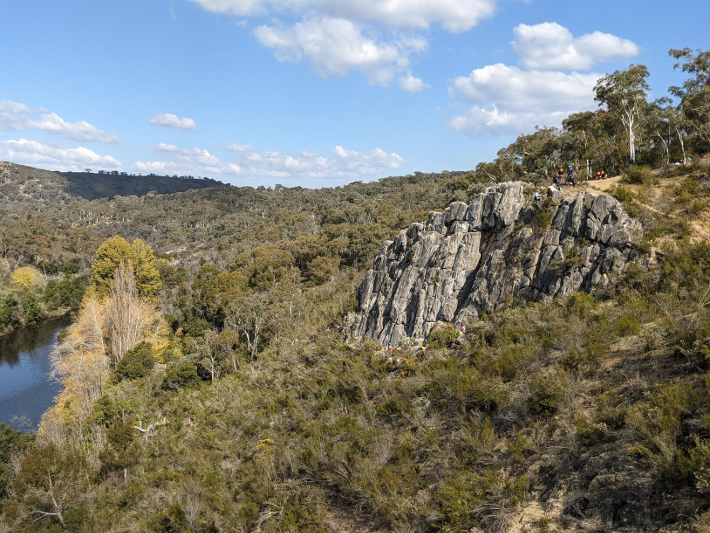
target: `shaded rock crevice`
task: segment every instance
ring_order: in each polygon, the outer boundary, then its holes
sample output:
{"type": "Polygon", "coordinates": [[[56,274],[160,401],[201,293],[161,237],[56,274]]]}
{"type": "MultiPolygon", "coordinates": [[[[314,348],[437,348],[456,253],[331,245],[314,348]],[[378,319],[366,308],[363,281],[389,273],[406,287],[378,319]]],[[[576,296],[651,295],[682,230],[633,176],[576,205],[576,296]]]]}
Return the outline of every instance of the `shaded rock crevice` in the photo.
{"type": "Polygon", "coordinates": [[[578,290],[590,291],[596,287],[605,288],[615,281],[638,256],[638,240],[641,234],[641,225],[626,214],[620,204],[611,196],[582,193],[567,199],[551,188],[545,201],[536,203],[527,201],[522,182],[509,182],[490,187],[469,205],[462,202],[452,203],[443,213],[431,212],[426,223],[413,224],[393,241],[386,241],[358,290],[358,308],[349,328],[349,338],[370,338],[382,343],[396,343],[406,337],[421,338],[427,335],[438,320],[460,324],[478,318],[515,298],[530,301],[547,301],[578,290]]]}

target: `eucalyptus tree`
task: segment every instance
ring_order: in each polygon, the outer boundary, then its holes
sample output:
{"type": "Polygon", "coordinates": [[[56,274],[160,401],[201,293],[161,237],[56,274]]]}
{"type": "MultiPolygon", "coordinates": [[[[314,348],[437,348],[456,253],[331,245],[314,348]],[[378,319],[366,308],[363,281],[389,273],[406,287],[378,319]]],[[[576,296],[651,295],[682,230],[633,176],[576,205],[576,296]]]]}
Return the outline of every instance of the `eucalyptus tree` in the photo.
{"type": "Polygon", "coordinates": [[[674,125],[677,112],[670,99],[666,97],[656,100],[648,105],[645,115],[645,119],[644,123],[647,134],[651,139],[659,141],[663,149],[665,165],[670,164],[670,148],[675,134],[674,129],[674,125]]]}
{"type": "Polygon", "coordinates": [[[614,72],[605,76],[598,81],[595,87],[595,101],[606,108],[622,122],[628,142],[629,159],[632,164],[636,162],[636,142],[637,132],[641,124],[643,113],[647,103],[647,96],[650,88],[646,80],[650,73],[645,65],[631,65],[627,70],[614,72]]]}
{"type": "Polygon", "coordinates": [[[572,114],[562,121],[563,130],[573,138],[572,145],[575,155],[580,162],[584,162],[585,169],[588,177],[593,174],[592,166],[594,157],[593,148],[596,143],[596,116],[594,112],[589,111],[572,114]]]}
{"type": "Polygon", "coordinates": [[[710,146],[710,51],[704,51],[698,50],[694,52],[690,48],[680,49],[670,49],[669,54],[679,62],[673,67],[691,75],[680,87],[674,86],[669,88],[669,92],[679,100],[679,107],[687,121],[688,126],[706,143],[710,146]]]}
{"type": "Polygon", "coordinates": [[[548,127],[536,127],[534,133],[520,135],[512,144],[498,152],[498,158],[504,160],[511,169],[514,178],[529,181],[543,181],[550,179],[555,170],[563,161],[568,140],[558,128],[548,127]]]}

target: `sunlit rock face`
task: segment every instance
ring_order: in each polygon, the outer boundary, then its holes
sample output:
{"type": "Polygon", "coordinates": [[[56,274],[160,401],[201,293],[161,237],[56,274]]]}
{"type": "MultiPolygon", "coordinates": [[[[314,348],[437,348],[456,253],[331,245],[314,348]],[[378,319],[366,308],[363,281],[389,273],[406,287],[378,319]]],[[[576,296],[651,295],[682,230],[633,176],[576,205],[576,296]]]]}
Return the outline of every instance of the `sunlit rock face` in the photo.
{"type": "Polygon", "coordinates": [[[641,234],[641,225],[626,214],[620,204],[611,196],[582,193],[567,199],[551,187],[546,199],[538,202],[526,197],[523,182],[509,182],[490,187],[471,204],[456,201],[442,213],[431,212],[427,222],[414,224],[400,234],[394,242],[387,240],[358,291],[358,309],[350,324],[348,335],[350,339],[370,338],[382,343],[396,343],[406,337],[421,338],[427,335],[437,321],[462,324],[517,298],[528,301],[545,301],[579,290],[591,291],[595,287],[605,288],[615,281],[638,256],[637,244],[641,234]]]}

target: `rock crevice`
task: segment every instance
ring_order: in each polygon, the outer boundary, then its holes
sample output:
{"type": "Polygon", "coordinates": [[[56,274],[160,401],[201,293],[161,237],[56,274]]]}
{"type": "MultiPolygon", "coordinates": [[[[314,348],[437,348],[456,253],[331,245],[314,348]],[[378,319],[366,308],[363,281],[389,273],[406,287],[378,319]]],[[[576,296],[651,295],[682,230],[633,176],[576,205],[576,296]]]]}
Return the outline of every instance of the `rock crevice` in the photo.
{"type": "Polygon", "coordinates": [[[452,203],[443,213],[431,212],[426,223],[416,223],[400,233],[395,241],[386,241],[358,291],[358,309],[349,329],[349,338],[371,338],[381,343],[398,342],[406,337],[421,338],[427,335],[438,320],[462,324],[517,298],[528,301],[546,301],[574,291],[607,287],[624,272],[628,264],[638,257],[638,240],[641,234],[641,225],[626,214],[620,204],[611,196],[581,193],[565,200],[558,191],[550,189],[546,200],[537,203],[526,200],[523,183],[511,182],[490,187],[470,205],[460,202],[452,203]]]}

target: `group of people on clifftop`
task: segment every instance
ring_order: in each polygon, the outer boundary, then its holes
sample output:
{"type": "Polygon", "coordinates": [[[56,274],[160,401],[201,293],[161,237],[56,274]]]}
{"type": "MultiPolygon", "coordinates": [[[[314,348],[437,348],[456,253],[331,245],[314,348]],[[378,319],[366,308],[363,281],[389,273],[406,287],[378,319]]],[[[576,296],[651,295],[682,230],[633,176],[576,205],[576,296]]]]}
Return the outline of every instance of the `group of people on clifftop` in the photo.
{"type": "MultiPolygon", "coordinates": [[[[576,166],[568,165],[566,173],[564,168],[560,168],[553,176],[553,184],[558,187],[565,185],[576,186],[576,181],[580,172],[580,167],[576,166]]],[[[590,180],[598,180],[605,179],[609,177],[604,169],[596,172],[596,174],[587,178],[590,180]]]]}
{"type": "Polygon", "coordinates": [[[558,187],[563,185],[567,185],[576,186],[576,180],[578,176],[579,171],[579,167],[574,167],[569,164],[566,174],[564,168],[560,168],[557,172],[553,177],[553,183],[558,187]]]}

